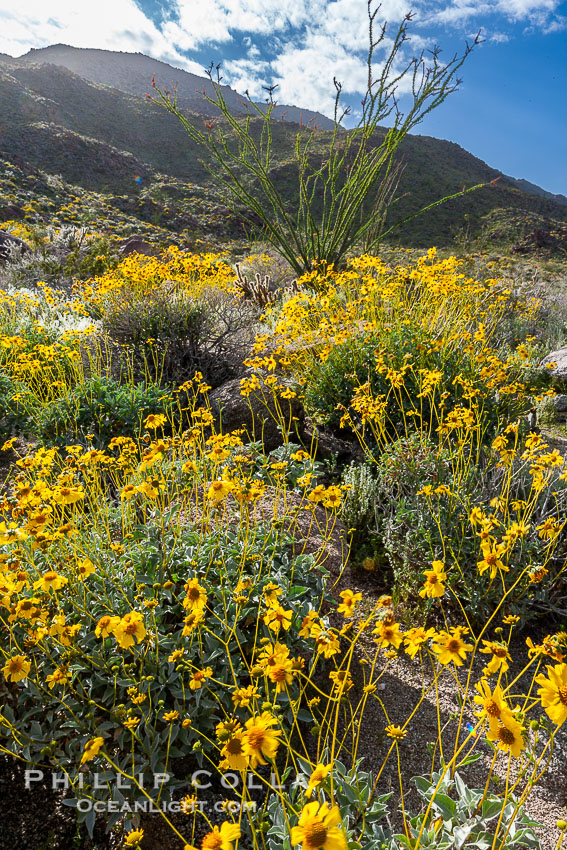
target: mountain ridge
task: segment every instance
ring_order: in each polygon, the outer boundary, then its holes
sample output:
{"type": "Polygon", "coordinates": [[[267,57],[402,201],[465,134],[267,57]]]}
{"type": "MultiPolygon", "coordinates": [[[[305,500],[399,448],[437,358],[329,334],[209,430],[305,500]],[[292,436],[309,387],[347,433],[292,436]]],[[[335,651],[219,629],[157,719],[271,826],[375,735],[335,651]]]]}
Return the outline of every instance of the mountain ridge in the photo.
{"type": "MultiPolygon", "coordinates": [[[[209,96],[213,93],[211,82],[207,77],[198,75],[149,56],[141,52],[115,51],[93,48],[79,48],[61,43],[32,49],[14,60],[22,63],[59,65],[92,82],[116,88],[120,91],[137,96],[144,96],[148,90],[154,73],[161,88],[176,84],[180,108],[216,117],[218,111],[208,103],[203,94],[205,90],[209,96]],[[118,68],[117,62],[130,66],[128,74],[118,68]],[[139,65],[139,73],[132,73],[132,61],[139,65]]],[[[333,121],[318,112],[289,105],[277,104],[273,113],[274,118],[296,123],[316,123],[320,129],[333,129],[333,121]]],[[[523,191],[567,205],[567,196],[551,192],[528,180],[509,176],[499,172],[523,191]]],[[[221,90],[233,114],[246,114],[246,98],[224,83],[221,90]]],[[[265,103],[255,102],[260,109],[265,109],[265,103]]],[[[0,53],[0,59],[12,58],[0,53]]]]}
{"type": "MultiPolygon", "coordinates": [[[[148,56],[140,52],[113,51],[90,48],[76,48],[62,43],[42,48],[32,48],[18,60],[34,64],[53,64],[65,67],[87,80],[109,86],[133,95],[142,97],[151,90],[151,80],[154,75],[159,86],[163,88],[175,87],[180,108],[212,116],[218,113],[206,100],[204,92],[210,97],[214,92],[211,82],[207,77],[197,75],[148,56]]],[[[278,105],[274,109],[274,118],[298,123],[302,114],[304,123],[316,122],[321,129],[332,129],[334,123],[320,113],[288,105],[278,105]]],[[[228,86],[223,84],[222,91],[229,107],[234,114],[246,114],[246,98],[228,86]]],[[[255,103],[261,109],[265,109],[265,103],[255,103]]]]}
{"type": "MultiPolygon", "coordinates": [[[[26,54],[26,58],[0,57],[0,100],[5,108],[0,113],[0,156],[9,161],[13,157],[89,191],[105,192],[114,197],[123,195],[164,220],[179,201],[180,185],[212,187],[205,151],[189,138],[178,119],[140,95],[84,77],[61,64],[31,62],[30,57],[57,58],[57,51],[44,48],[26,54]],[[168,182],[176,181],[175,200],[157,211],[155,198],[148,207],[144,195],[168,196],[168,182]]],[[[510,178],[483,162],[457,143],[409,133],[400,146],[400,156],[405,165],[392,215],[401,220],[443,196],[458,194],[463,188],[481,183],[492,185],[444,204],[405,225],[400,238],[417,245],[450,244],[462,230],[480,232],[484,218],[499,208],[528,217],[567,221],[567,204],[539,187],[510,178]]],[[[272,120],[274,158],[272,172],[282,194],[292,208],[296,201],[297,182],[293,161],[297,124],[288,120],[272,120]]],[[[100,59],[102,54],[119,55],[120,74],[128,72],[123,63],[136,56],[147,71],[158,62],[142,55],[93,50],[94,58],[100,59]]],[[[329,132],[319,127],[311,147],[315,157],[323,161],[329,132]]],[[[188,221],[187,209],[171,213],[174,222],[188,221]]],[[[131,87],[140,86],[139,61],[135,62],[131,87]]],[[[209,113],[192,112],[191,120],[205,124],[209,113]]],[[[260,132],[261,119],[252,119],[251,132],[260,132]]],[[[114,77],[114,82],[126,87],[128,82],[114,77]]],[[[202,84],[208,80],[194,76],[202,84]]],[[[106,69],[107,80],[113,69],[106,69]]],[[[385,130],[377,132],[377,141],[385,130]]]]}

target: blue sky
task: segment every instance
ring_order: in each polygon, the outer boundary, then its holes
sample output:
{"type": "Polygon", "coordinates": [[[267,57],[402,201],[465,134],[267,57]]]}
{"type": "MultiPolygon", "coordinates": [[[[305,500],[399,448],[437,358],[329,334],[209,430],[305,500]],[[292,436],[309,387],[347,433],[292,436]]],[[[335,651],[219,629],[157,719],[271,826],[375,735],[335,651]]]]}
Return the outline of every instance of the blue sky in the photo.
{"type": "MultiPolygon", "coordinates": [[[[343,82],[346,101],[356,113],[366,82],[367,19],[366,0],[133,0],[99,0],[95,3],[72,0],[26,0],[18,9],[12,0],[0,0],[0,51],[17,57],[31,48],[56,43],[144,53],[200,75],[210,60],[223,61],[223,80],[241,92],[248,88],[252,95],[261,99],[263,83],[277,83],[279,101],[332,114],[333,75],[343,82]]],[[[471,54],[462,70],[463,85],[414,131],[454,141],[502,172],[530,180],[548,190],[567,194],[567,2],[552,0],[384,0],[378,16],[389,21],[393,29],[411,8],[414,14],[408,51],[418,52],[438,44],[443,48],[442,57],[448,59],[482,28],[485,42],[471,54]]]]}

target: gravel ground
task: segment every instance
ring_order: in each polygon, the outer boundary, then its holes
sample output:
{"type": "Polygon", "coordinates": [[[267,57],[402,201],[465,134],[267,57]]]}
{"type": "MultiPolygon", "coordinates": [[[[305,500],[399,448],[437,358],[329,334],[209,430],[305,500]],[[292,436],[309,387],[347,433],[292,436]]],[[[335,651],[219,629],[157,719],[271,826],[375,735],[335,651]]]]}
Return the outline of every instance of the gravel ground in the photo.
{"type": "MultiPolygon", "coordinates": [[[[558,819],[567,819],[567,730],[561,730],[550,766],[531,793],[525,808],[528,814],[543,825],[537,832],[543,850],[553,850],[559,834],[555,825],[558,819]]],[[[434,688],[421,705],[409,726],[407,736],[399,743],[400,759],[406,781],[414,776],[428,774],[431,766],[431,756],[427,745],[437,741],[437,699],[434,688]]],[[[421,696],[421,665],[404,656],[388,666],[380,682],[384,687],[382,695],[391,722],[401,726],[421,696]]],[[[381,764],[391,742],[383,733],[386,721],[379,703],[374,700],[368,702],[361,728],[358,756],[364,756],[365,764],[375,770],[381,764]]],[[[453,750],[459,707],[456,697],[456,681],[450,676],[444,676],[439,683],[439,708],[446,759],[450,758],[453,750]]],[[[460,773],[471,788],[484,788],[493,753],[489,745],[481,739],[475,749],[482,757],[460,773]]],[[[392,809],[399,803],[399,786],[395,759],[391,757],[380,781],[379,791],[393,791],[392,809]]],[[[508,759],[503,753],[497,760],[494,773],[496,780],[491,783],[491,793],[500,793],[505,786],[508,759]]],[[[409,794],[404,787],[407,809],[416,812],[419,805],[419,797],[414,791],[409,794]]],[[[479,660],[472,679],[473,683],[480,679],[483,663],[479,660]]],[[[422,680],[426,687],[432,683],[434,677],[426,672],[422,680]]],[[[466,671],[460,671],[459,679],[462,687],[466,679],[466,671]]],[[[511,655],[515,658],[514,650],[521,648],[511,646],[511,655]]],[[[465,719],[465,723],[475,719],[469,714],[465,719]]],[[[520,783],[517,793],[525,786],[520,783]]]]}
{"type": "MultiPolygon", "coordinates": [[[[536,831],[543,850],[554,850],[559,834],[556,825],[557,820],[567,820],[567,723],[556,736],[555,748],[548,768],[530,793],[524,810],[542,826],[536,831]]],[[[383,700],[391,723],[402,726],[420,698],[423,687],[426,691],[433,682],[432,671],[404,654],[388,664],[382,653],[375,674],[382,672],[378,694],[383,700]]],[[[422,703],[409,725],[406,737],[399,744],[400,761],[406,782],[414,776],[431,774],[431,756],[428,744],[435,744],[438,737],[437,697],[434,686],[422,703]]],[[[361,725],[357,757],[364,757],[364,766],[375,772],[381,765],[391,742],[383,732],[388,722],[378,700],[368,700],[361,725]]],[[[441,726],[444,730],[442,738],[446,760],[452,756],[459,711],[457,679],[448,672],[438,680],[438,701],[441,726]]],[[[337,592],[346,587],[363,594],[363,604],[371,607],[380,594],[376,590],[376,579],[360,571],[354,572],[347,566],[336,587],[337,592]]],[[[480,737],[475,750],[482,758],[460,772],[470,788],[484,788],[493,755],[492,747],[480,737]]],[[[396,759],[391,757],[382,775],[378,789],[380,793],[394,792],[390,802],[393,811],[398,807],[400,798],[396,759]]],[[[491,793],[501,793],[505,787],[508,758],[502,753],[497,760],[490,789],[491,793]]],[[[518,670],[528,659],[525,638],[521,636],[511,642],[510,653],[518,670]]],[[[419,808],[421,799],[415,790],[404,787],[405,808],[415,813],[419,808]]],[[[474,661],[471,688],[480,680],[486,657],[480,656],[474,661]]],[[[450,666],[463,690],[469,669],[450,666]]],[[[369,637],[365,637],[357,656],[362,657],[364,646],[370,656],[374,656],[374,646],[369,637]]],[[[353,667],[355,686],[351,692],[355,699],[361,692],[361,683],[356,678],[356,662],[353,667]]],[[[532,638],[535,642],[547,633],[539,627],[532,638]]],[[[465,716],[464,725],[476,719],[470,713],[465,716]]],[[[520,795],[526,785],[521,781],[515,794],[520,795]]],[[[526,692],[520,685],[519,692],[526,692]]]]}

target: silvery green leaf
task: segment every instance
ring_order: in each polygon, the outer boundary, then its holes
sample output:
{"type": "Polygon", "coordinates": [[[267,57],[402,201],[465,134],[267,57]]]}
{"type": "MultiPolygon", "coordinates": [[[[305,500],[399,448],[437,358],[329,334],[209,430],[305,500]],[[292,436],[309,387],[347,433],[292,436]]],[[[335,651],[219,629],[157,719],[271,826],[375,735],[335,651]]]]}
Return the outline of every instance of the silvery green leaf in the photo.
{"type": "Polygon", "coordinates": [[[488,799],[483,802],[482,808],[482,819],[487,821],[499,815],[502,810],[502,801],[498,799],[488,799]]]}
{"type": "Polygon", "coordinates": [[[456,803],[448,796],[438,792],[433,799],[433,806],[437,808],[445,821],[449,821],[455,818],[457,811],[456,803]]]}
{"type": "Polygon", "coordinates": [[[464,825],[454,827],[453,831],[455,850],[460,850],[460,848],[464,846],[465,841],[467,840],[472,830],[473,826],[472,824],[462,824],[464,825]]]}

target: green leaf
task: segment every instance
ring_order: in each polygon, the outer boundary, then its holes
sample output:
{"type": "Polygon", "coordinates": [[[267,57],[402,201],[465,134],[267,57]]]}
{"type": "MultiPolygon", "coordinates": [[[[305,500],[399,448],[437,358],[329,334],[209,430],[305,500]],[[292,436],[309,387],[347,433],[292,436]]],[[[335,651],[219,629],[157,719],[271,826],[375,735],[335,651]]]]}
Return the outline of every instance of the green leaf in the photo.
{"type": "Polygon", "coordinates": [[[499,799],[488,799],[484,801],[482,808],[482,816],[483,820],[489,820],[499,815],[502,810],[503,806],[503,801],[499,799]]]}
{"type": "Polygon", "coordinates": [[[457,804],[448,796],[438,792],[433,799],[433,804],[439,811],[445,821],[449,821],[455,818],[457,810],[457,804]]]}

